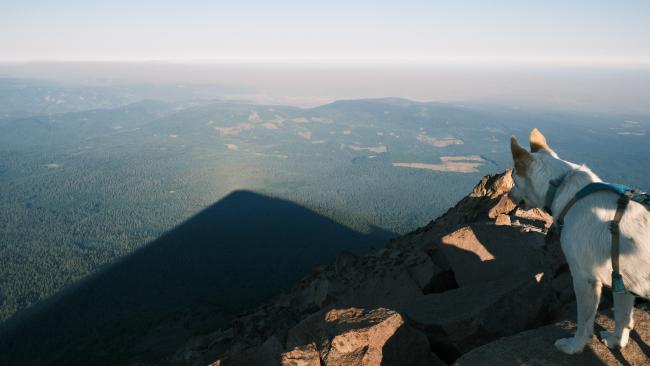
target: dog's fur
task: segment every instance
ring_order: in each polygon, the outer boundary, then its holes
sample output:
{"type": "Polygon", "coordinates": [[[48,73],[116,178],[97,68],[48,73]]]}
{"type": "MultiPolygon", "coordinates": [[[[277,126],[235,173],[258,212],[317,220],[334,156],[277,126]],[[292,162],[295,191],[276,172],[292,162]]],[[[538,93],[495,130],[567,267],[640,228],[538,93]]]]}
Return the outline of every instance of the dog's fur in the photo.
{"type": "MultiPolygon", "coordinates": [[[[566,215],[561,236],[561,245],[571,272],[577,303],[577,330],[574,337],[556,340],[555,346],[564,353],[573,354],[581,352],[593,334],[595,317],[600,298],[602,285],[611,286],[611,236],[609,225],[615,214],[618,197],[610,192],[597,192],[589,195],[577,202],[566,215]]],[[[545,137],[535,128],[530,135],[531,153],[521,147],[514,136],[511,140],[511,149],[515,167],[513,177],[516,185],[510,193],[511,200],[524,208],[545,207],[550,181],[566,175],[556,193],[550,209],[554,213],[559,213],[576,193],[588,184],[602,180],[584,165],[578,165],[561,159],[548,145],[545,137]]],[[[630,202],[620,222],[620,271],[628,290],[642,297],[650,298],[650,212],[639,203],[630,202]]],[[[614,306],[615,328],[613,332],[601,332],[602,341],[610,348],[623,347],[628,343],[630,330],[634,327],[633,313],[634,296],[630,294],[614,294],[614,306]]]]}

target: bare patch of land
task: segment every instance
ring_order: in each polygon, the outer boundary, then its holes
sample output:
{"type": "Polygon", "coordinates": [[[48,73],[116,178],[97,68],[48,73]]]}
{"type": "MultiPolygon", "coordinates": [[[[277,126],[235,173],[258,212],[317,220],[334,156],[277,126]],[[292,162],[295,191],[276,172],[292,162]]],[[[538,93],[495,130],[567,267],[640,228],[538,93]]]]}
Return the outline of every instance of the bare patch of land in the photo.
{"type": "Polygon", "coordinates": [[[275,123],[269,122],[265,122],[267,123],[263,123],[262,126],[268,129],[274,130],[279,128],[278,127],[275,123]]]}
{"type": "Polygon", "coordinates": [[[304,138],[308,140],[310,140],[312,136],[312,132],[308,130],[303,130],[305,131],[298,131],[298,135],[299,135],[304,138]]]}
{"type": "Polygon", "coordinates": [[[387,147],[382,145],[374,147],[363,147],[351,145],[348,145],[349,148],[355,151],[367,151],[375,153],[384,153],[387,151],[387,147]]]}
{"type": "Polygon", "coordinates": [[[271,154],[255,152],[253,153],[255,156],[272,157],[277,158],[286,159],[290,156],[286,155],[280,154],[271,154]]]}
{"type": "Polygon", "coordinates": [[[440,148],[452,145],[460,145],[465,143],[462,140],[454,137],[444,137],[440,138],[436,137],[431,137],[422,133],[417,136],[417,140],[440,148]]]}
{"type": "Polygon", "coordinates": [[[249,130],[253,128],[252,124],[248,123],[242,123],[244,124],[240,124],[233,127],[214,127],[214,128],[219,134],[224,135],[236,135],[240,133],[242,131],[249,130]]]}
{"type": "Polygon", "coordinates": [[[621,135],[625,135],[640,136],[644,136],[646,134],[644,130],[643,132],[619,132],[616,134],[621,135]]]}
{"type": "Polygon", "coordinates": [[[334,122],[330,119],[328,118],[314,117],[309,118],[314,122],[328,124],[334,122]]]}
{"type": "Polygon", "coordinates": [[[482,165],[481,163],[463,162],[447,162],[440,164],[416,163],[393,163],[392,165],[397,167],[401,167],[419,169],[425,169],[434,171],[447,172],[472,173],[479,172],[478,168],[482,165]]]}
{"type": "Polygon", "coordinates": [[[440,160],[444,162],[459,161],[476,161],[480,162],[484,160],[478,155],[468,155],[466,156],[444,156],[440,157],[440,160]]]}

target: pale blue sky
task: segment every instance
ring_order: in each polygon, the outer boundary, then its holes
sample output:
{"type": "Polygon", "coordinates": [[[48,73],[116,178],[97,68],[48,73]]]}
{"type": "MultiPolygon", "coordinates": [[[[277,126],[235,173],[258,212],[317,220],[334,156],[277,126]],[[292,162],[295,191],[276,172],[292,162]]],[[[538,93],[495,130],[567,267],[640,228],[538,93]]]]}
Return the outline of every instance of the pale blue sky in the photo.
{"type": "Polygon", "coordinates": [[[85,1],[5,0],[0,3],[0,60],[171,60],[184,61],[227,60],[298,60],[457,61],[502,61],[616,64],[650,64],[650,1],[523,1],[414,1],[313,1],[275,0],[213,1],[197,0],[175,1],[85,1]]]}

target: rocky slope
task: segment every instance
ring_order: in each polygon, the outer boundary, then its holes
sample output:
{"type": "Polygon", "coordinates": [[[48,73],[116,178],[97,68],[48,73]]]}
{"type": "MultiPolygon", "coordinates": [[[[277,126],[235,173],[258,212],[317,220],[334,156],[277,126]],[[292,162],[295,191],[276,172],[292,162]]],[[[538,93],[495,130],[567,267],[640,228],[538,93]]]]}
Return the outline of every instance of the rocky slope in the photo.
{"type": "MultiPolygon", "coordinates": [[[[650,336],[650,314],[642,304],[637,312],[638,326],[630,344],[624,351],[610,351],[595,339],[581,356],[566,356],[553,349],[554,339],[567,335],[573,326],[571,312],[575,307],[571,279],[556,238],[546,234],[552,219],[540,210],[521,211],[507,198],[513,183],[509,171],[499,175],[484,177],[471,193],[445,214],[421,229],[391,241],[385,248],[360,256],[342,252],[332,265],[316,268],[293,289],[250,313],[235,320],[230,328],[192,339],[166,362],[177,365],[345,365],[491,365],[648,364],[650,336]]],[[[608,329],[613,327],[610,312],[605,311],[599,317],[599,324],[608,329]]]]}

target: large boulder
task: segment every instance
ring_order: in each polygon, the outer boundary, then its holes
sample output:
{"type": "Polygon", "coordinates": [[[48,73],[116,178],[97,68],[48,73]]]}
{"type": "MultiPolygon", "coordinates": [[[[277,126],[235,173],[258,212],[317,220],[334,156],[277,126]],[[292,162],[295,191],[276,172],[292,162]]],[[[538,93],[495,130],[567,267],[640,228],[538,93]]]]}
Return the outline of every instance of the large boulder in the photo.
{"type": "Polygon", "coordinates": [[[405,314],[413,326],[427,334],[433,349],[446,360],[452,359],[474,348],[503,336],[511,335],[540,325],[552,318],[559,307],[551,286],[550,279],[542,273],[535,276],[508,278],[494,281],[470,285],[446,292],[426,295],[417,299],[405,314]]]}
{"type": "Polygon", "coordinates": [[[347,287],[341,296],[337,296],[341,304],[352,307],[374,308],[381,307],[402,311],[416,298],[422,296],[426,288],[430,286],[444,270],[433,263],[432,259],[425,252],[418,250],[404,252],[397,249],[386,250],[380,255],[367,262],[367,266],[355,272],[356,278],[348,283],[347,287]]]}
{"type": "Polygon", "coordinates": [[[370,310],[357,308],[323,310],[310,316],[289,331],[286,344],[287,351],[282,356],[283,365],[330,365],[351,366],[430,365],[443,365],[429,350],[427,339],[424,335],[408,326],[400,314],[394,311],[382,308],[370,310]]]}
{"type": "MultiPolygon", "coordinates": [[[[645,366],[650,365],[650,314],[646,307],[635,310],[635,329],[631,332],[629,344],[623,350],[609,350],[595,335],[590,341],[582,353],[575,355],[566,355],[557,350],[554,346],[554,342],[560,338],[570,337],[575,331],[575,323],[567,320],[501,339],[478,348],[464,355],[457,360],[455,365],[460,366],[507,366],[525,365],[530,366],[572,366],[617,365],[645,366]]],[[[597,331],[604,329],[611,331],[614,327],[611,310],[597,315],[597,331]]]]}
{"type": "Polygon", "coordinates": [[[544,236],[538,233],[526,233],[516,228],[508,226],[498,226],[491,223],[477,223],[462,227],[442,237],[438,244],[453,272],[457,283],[461,287],[517,276],[532,276],[546,270],[545,256],[542,249],[545,243],[544,236]]]}

